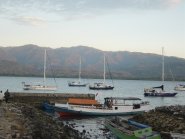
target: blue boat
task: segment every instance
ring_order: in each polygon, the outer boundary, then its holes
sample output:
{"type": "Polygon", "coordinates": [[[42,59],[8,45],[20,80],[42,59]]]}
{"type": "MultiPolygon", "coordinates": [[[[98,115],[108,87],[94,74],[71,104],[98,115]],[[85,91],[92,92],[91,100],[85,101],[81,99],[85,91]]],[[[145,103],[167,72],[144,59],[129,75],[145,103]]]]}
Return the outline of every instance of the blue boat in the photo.
{"type": "Polygon", "coordinates": [[[52,104],[46,101],[47,102],[43,102],[42,105],[42,109],[49,112],[54,112],[54,104],[52,104]]]}

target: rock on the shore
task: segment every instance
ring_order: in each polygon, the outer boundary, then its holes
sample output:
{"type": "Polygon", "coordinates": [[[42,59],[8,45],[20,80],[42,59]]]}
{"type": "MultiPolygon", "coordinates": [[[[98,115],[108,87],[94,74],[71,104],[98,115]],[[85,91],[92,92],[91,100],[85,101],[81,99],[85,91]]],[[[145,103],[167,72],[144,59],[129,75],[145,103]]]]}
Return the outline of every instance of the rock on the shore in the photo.
{"type": "Polygon", "coordinates": [[[17,139],[21,138],[28,139],[81,139],[82,137],[78,132],[71,127],[67,125],[64,125],[63,122],[58,119],[46,114],[46,113],[28,104],[22,103],[11,103],[5,104],[4,102],[4,104],[0,106],[0,111],[3,113],[0,118],[0,130],[0,135],[5,138],[13,138],[17,139]],[[3,120],[1,120],[1,119],[5,119],[3,120]]]}
{"type": "Polygon", "coordinates": [[[178,133],[185,134],[185,106],[182,106],[178,105],[176,106],[168,106],[158,107],[154,110],[152,110],[148,112],[141,115],[136,115],[138,116],[133,117],[133,120],[137,121],[144,124],[150,125],[153,129],[153,130],[161,132],[162,134],[163,139],[170,139],[170,136],[166,133],[170,133],[170,132],[174,133],[178,133]]]}

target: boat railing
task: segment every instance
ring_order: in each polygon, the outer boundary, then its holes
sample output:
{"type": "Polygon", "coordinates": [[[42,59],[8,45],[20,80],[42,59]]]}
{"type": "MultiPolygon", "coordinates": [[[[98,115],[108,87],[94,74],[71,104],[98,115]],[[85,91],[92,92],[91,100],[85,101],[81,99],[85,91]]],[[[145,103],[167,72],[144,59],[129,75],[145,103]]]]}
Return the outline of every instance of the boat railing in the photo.
{"type": "Polygon", "coordinates": [[[113,106],[133,106],[133,104],[129,104],[119,103],[120,104],[116,103],[118,104],[113,104],[113,106]]]}
{"type": "Polygon", "coordinates": [[[74,105],[69,107],[72,109],[76,108],[74,107],[78,108],[82,108],[95,109],[103,109],[112,110],[113,108],[106,107],[102,106],[98,106],[90,105],[92,106],[79,105],[74,105]]]}

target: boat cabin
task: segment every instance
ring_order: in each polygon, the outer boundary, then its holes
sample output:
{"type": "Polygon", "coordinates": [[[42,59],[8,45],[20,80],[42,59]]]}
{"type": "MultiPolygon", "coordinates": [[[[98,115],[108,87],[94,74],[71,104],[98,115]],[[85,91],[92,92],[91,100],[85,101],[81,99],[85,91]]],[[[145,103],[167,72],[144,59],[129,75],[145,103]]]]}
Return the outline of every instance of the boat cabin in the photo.
{"type": "Polygon", "coordinates": [[[108,97],[104,98],[104,106],[109,108],[113,108],[114,105],[114,109],[118,109],[119,106],[133,106],[133,109],[137,109],[140,108],[141,103],[142,104],[147,104],[143,102],[141,102],[141,99],[136,97],[108,97]]]}
{"type": "Polygon", "coordinates": [[[145,88],[144,91],[146,93],[162,93],[160,92],[164,91],[164,85],[159,86],[150,88],[145,88]]]}

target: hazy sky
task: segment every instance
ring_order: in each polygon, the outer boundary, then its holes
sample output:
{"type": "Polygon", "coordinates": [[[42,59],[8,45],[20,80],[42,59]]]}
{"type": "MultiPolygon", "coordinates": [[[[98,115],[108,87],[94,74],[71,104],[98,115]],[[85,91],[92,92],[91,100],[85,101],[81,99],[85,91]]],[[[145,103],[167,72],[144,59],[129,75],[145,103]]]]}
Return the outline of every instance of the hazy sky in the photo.
{"type": "Polygon", "coordinates": [[[0,46],[18,46],[26,44],[35,44],[41,46],[46,46],[54,48],[63,47],[68,47],[80,45],[88,46],[107,51],[132,51],[154,53],[161,54],[161,46],[165,47],[166,55],[176,56],[185,58],[185,0],[0,0],[0,46]]]}

